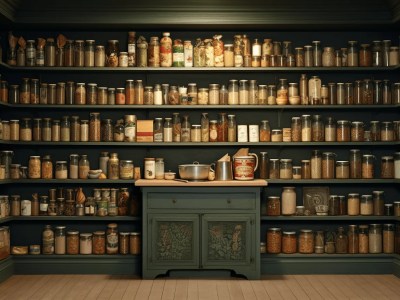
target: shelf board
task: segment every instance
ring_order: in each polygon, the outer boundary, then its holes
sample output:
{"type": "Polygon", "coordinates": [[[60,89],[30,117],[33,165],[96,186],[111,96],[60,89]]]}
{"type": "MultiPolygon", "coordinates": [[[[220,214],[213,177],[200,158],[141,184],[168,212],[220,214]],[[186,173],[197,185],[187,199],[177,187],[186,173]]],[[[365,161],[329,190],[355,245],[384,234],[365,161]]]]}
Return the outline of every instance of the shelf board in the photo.
{"type": "Polygon", "coordinates": [[[336,110],[347,110],[351,109],[362,110],[377,109],[375,108],[384,109],[396,109],[400,107],[400,104],[380,105],[68,105],[32,104],[11,104],[0,102],[0,105],[5,107],[22,109],[55,110],[91,110],[95,109],[102,110],[150,110],[148,109],[155,110],[257,110],[261,109],[270,110],[319,110],[323,109],[336,110]]]}
{"type": "Polygon", "coordinates": [[[312,216],[261,216],[261,221],[291,221],[295,222],[300,221],[319,221],[323,222],[338,221],[348,221],[346,222],[353,221],[398,221],[400,217],[390,216],[350,216],[346,215],[336,216],[318,216],[314,215],[312,216]]]}
{"type": "Polygon", "coordinates": [[[140,259],[142,255],[133,255],[129,254],[125,255],[118,254],[112,255],[111,254],[107,255],[108,254],[102,255],[96,255],[90,254],[86,255],[82,254],[72,255],[64,254],[66,255],[57,255],[59,254],[49,255],[40,254],[38,255],[12,255],[13,260],[32,260],[63,260],[80,259],[84,260],[88,259],[93,260],[93,259],[98,260],[108,259],[123,260],[140,259]]]}
{"type": "Polygon", "coordinates": [[[359,184],[400,184],[400,179],[266,179],[269,185],[278,184],[282,184],[289,185],[287,184],[298,185],[306,185],[313,184],[311,185],[332,184],[338,184],[338,185],[342,184],[346,185],[359,184]]]}
{"type": "Polygon", "coordinates": [[[19,183],[28,184],[26,183],[33,184],[97,184],[101,185],[114,184],[130,184],[134,185],[135,181],[135,180],[131,179],[127,180],[120,179],[116,180],[104,179],[16,179],[14,180],[8,179],[4,180],[0,180],[0,184],[21,184],[19,183]]]}
{"type": "Polygon", "coordinates": [[[281,254],[270,254],[268,253],[264,254],[265,253],[261,254],[261,259],[272,259],[277,258],[275,259],[284,258],[314,258],[312,259],[319,258],[325,259],[328,258],[343,258],[347,259],[356,258],[365,258],[369,259],[373,258],[380,259],[389,259],[394,257],[395,255],[394,253],[392,254],[379,253],[375,254],[328,254],[325,253],[321,254],[310,253],[312,254],[303,254],[299,253],[287,254],[279,253],[281,254]]]}
{"type": "Polygon", "coordinates": [[[213,147],[233,146],[235,147],[244,146],[257,146],[280,147],[299,147],[322,146],[332,146],[336,147],[349,146],[359,147],[368,146],[393,146],[400,145],[400,141],[382,142],[76,142],[28,141],[6,141],[2,140],[0,144],[16,146],[62,146],[100,146],[137,147],[213,147]]]}
{"type": "Polygon", "coordinates": [[[10,217],[12,216],[8,217],[0,218],[0,224],[8,223],[9,222],[15,219],[13,218],[15,217],[10,217]]]}
{"type": "Polygon", "coordinates": [[[106,73],[201,73],[205,72],[228,73],[249,73],[260,72],[264,73],[273,72],[296,73],[303,72],[372,72],[384,72],[397,70],[400,66],[386,67],[152,67],[74,67],[26,67],[10,66],[5,63],[0,63],[0,66],[5,69],[14,71],[45,72],[64,72],[73,73],[77,72],[106,73]]]}
{"type": "Polygon", "coordinates": [[[16,217],[11,217],[13,222],[14,221],[90,221],[88,222],[95,221],[140,221],[142,217],[126,216],[106,216],[102,217],[96,216],[14,216],[16,217]]]}

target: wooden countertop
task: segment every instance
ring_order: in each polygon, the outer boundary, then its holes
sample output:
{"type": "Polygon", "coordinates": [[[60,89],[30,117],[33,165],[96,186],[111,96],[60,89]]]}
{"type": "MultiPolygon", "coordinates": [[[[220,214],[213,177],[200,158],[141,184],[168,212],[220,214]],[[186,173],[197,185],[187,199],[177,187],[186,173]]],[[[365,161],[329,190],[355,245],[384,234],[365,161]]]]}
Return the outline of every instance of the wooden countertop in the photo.
{"type": "Polygon", "coordinates": [[[228,181],[212,181],[190,182],[184,182],[173,180],[152,180],[140,179],[135,182],[135,186],[141,186],[146,187],[150,186],[175,187],[248,187],[257,186],[261,187],[263,186],[267,186],[267,180],[258,179],[247,181],[234,180],[228,181]]]}

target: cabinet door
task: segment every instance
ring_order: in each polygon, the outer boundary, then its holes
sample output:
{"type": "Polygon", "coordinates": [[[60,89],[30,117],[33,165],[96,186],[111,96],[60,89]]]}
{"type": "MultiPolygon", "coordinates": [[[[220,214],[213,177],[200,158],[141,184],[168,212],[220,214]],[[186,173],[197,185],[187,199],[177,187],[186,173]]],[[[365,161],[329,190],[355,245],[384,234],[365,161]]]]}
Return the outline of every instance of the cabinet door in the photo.
{"type": "Polygon", "coordinates": [[[202,219],[202,264],[203,268],[227,267],[231,268],[237,266],[249,266],[255,263],[255,236],[256,232],[255,223],[255,214],[205,214],[202,219]]]}
{"type": "Polygon", "coordinates": [[[148,269],[157,269],[161,267],[168,267],[169,269],[198,268],[199,264],[199,214],[170,214],[166,215],[158,214],[149,214],[148,242],[148,269]]]}

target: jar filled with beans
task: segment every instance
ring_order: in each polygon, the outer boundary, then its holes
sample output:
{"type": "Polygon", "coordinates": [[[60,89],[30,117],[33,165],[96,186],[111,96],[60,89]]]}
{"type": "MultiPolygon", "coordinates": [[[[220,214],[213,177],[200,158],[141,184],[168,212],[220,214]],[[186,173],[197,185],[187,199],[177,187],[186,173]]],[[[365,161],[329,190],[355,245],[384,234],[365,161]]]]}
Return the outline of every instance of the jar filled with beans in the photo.
{"type": "Polygon", "coordinates": [[[299,247],[299,253],[305,254],[309,254],[314,252],[314,235],[312,230],[306,229],[302,229],[304,230],[300,230],[300,233],[298,241],[299,247]]]}
{"type": "Polygon", "coordinates": [[[351,123],[351,141],[358,141],[356,142],[364,141],[364,124],[363,122],[355,121],[351,123]]]}
{"type": "Polygon", "coordinates": [[[291,254],[296,253],[297,249],[297,241],[296,232],[288,231],[284,231],[282,235],[282,253],[289,254],[291,254]]]}
{"type": "Polygon", "coordinates": [[[350,129],[350,122],[346,120],[339,120],[337,121],[336,138],[338,142],[349,142],[351,138],[350,129]]]}
{"type": "Polygon", "coordinates": [[[106,254],[105,253],[105,232],[103,231],[96,231],[93,233],[92,246],[92,250],[93,254],[100,255],[106,254]]]}
{"type": "Polygon", "coordinates": [[[362,157],[362,178],[365,179],[373,179],[374,177],[375,165],[374,160],[375,162],[375,156],[370,154],[364,154],[362,157]]]}
{"type": "Polygon", "coordinates": [[[380,133],[381,141],[393,141],[394,139],[394,132],[393,123],[391,122],[382,122],[381,127],[380,133]]]}
{"type": "Polygon", "coordinates": [[[382,156],[381,159],[381,172],[380,177],[384,179],[394,178],[394,160],[393,156],[382,156]]]}
{"type": "Polygon", "coordinates": [[[347,179],[350,177],[349,162],[350,161],[337,161],[336,164],[336,171],[335,171],[337,180],[338,179],[347,179]]]}
{"type": "Polygon", "coordinates": [[[266,235],[267,245],[267,252],[269,253],[276,254],[281,252],[282,240],[282,233],[281,228],[269,228],[267,231],[267,237],[266,235]]]}
{"type": "Polygon", "coordinates": [[[326,179],[331,179],[335,178],[335,158],[336,154],[332,152],[323,152],[322,155],[322,169],[321,178],[326,179]]]}
{"type": "Polygon", "coordinates": [[[67,235],[66,239],[67,243],[67,249],[66,253],[70,255],[75,255],[79,254],[79,231],[71,230],[72,231],[67,231],[67,235]]]}

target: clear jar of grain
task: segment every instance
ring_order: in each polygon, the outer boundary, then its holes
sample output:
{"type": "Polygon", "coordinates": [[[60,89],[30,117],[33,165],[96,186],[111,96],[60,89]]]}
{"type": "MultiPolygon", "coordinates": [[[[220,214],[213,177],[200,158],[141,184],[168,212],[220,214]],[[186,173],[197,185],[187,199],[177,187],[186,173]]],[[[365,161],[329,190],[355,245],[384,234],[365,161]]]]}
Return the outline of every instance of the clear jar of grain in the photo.
{"type": "Polygon", "coordinates": [[[351,122],[351,141],[355,141],[359,142],[364,141],[364,123],[359,121],[353,121],[355,122],[351,122]]]}
{"type": "Polygon", "coordinates": [[[346,179],[350,178],[350,166],[349,161],[337,161],[336,164],[336,178],[339,179],[346,179]]]}
{"type": "Polygon", "coordinates": [[[289,215],[294,215],[296,211],[296,194],[295,187],[283,187],[282,196],[281,194],[282,203],[281,208],[282,206],[282,215],[291,216],[289,215]]]}
{"type": "Polygon", "coordinates": [[[324,124],[321,115],[313,115],[312,120],[312,141],[316,142],[320,142],[324,141],[324,124]]]}
{"type": "Polygon", "coordinates": [[[301,142],[302,140],[302,131],[301,118],[299,117],[292,117],[291,122],[291,141],[294,142],[301,142]]]}
{"type": "Polygon", "coordinates": [[[370,121],[370,140],[373,141],[380,141],[381,139],[381,128],[380,121],[370,121]]]}
{"type": "Polygon", "coordinates": [[[306,254],[310,254],[314,252],[314,235],[312,230],[306,229],[301,229],[300,232],[298,242],[298,249],[299,253],[306,254]]]}
{"type": "Polygon", "coordinates": [[[383,232],[382,236],[383,248],[383,253],[389,254],[394,253],[395,235],[395,229],[394,224],[383,224],[383,232]]]}
{"type": "Polygon", "coordinates": [[[282,233],[281,228],[268,228],[266,237],[267,245],[267,252],[272,254],[276,254],[281,252],[282,244],[282,233]]]}
{"type": "Polygon", "coordinates": [[[328,117],[326,122],[325,125],[324,131],[325,141],[329,142],[333,142],[336,141],[336,124],[334,118],[330,117],[328,117]]]}
{"type": "Polygon", "coordinates": [[[358,149],[352,149],[351,148],[349,157],[350,165],[350,178],[355,179],[363,178],[362,177],[362,172],[361,151],[358,149]]]}
{"type": "Polygon", "coordinates": [[[301,163],[301,178],[304,179],[310,179],[311,177],[311,171],[310,160],[302,160],[301,163]]]}
{"type": "Polygon", "coordinates": [[[381,141],[393,141],[394,139],[394,130],[393,123],[391,122],[382,122],[381,127],[380,133],[381,141]]]}
{"type": "Polygon", "coordinates": [[[279,179],[280,173],[279,159],[270,159],[269,178],[272,179],[279,179]]]}
{"type": "Polygon", "coordinates": [[[313,150],[312,153],[310,162],[311,170],[311,178],[314,179],[318,179],[322,178],[322,154],[320,150],[313,150]]]}
{"type": "Polygon", "coordinates": [[[372,195],[361,195],[360,206],[360,215],[368,216],[369,215],[373,215],[373,200],[372,195]]]}
{"type": "Polygon", "coordinates": [[[312,136],[311,121],[311,116],[309,115],[302,115],[301,118],[301,125],[302,129],[301,134],[301,140],[304,142],[308,142],[312,140],[312,136]]]}
{"type": "Polygon", "coordinates": [[[292,159],[281,159],[280,162],[280,179],[292,179],[292,159]]]}
{"type": "Polygon", "coordinates": [[[373,204],[373,214],[376,216],[383,216],[384,214],[384,208],[385,198],[384,191],[374,191],[372,192],[373,204]]]}
{"type": "Polygon", "coordinates": [[[369,253],[374,254],[378,253],[382,253],[382,225],[380,224],[370,224],[369,227],[369,253]]]}
{"type": "Polygon", "coordinates": [[[19,127],[19,140],[22,141],[32,141],[32,136],[31,119],[29,118],[23,118],[19,127]]]}
{"type": "Polygon", "coordinates": [[[375,168],[375,156],[371,154],[364,154],[362,157],[362,178],[365,179],[372,179],[374,178],[375,168]]]}
{"type": "Polygon", "coordinates": [[[358,242],[359,240],[358,249],[360,254],[365,254],[369,253],[369,240],[368,225],[361,225],[359,226],[358,235],[358,242]]]}
{"type": "Polygon", "coordinates": [[[357,193],[350,193],[349,195],[348,193],[347,206],[347,214],[351,216],[359,215],[360,213],[360,195],[357,193]]]}
{"type": "Polygon", "coordinates": [[[339,142],[349,142],[351,139],[350,126],[350,122],[347,120],[338,120],[337,123],[336,136],[336,140],[339,142]]]}
{"type": "Polygon", "coordinates": [[[392,156],[382,156],[381,159],[381,169],[380,178],[385,179],[395,178],[394,177],[394,157],[392,156]]]}
{"type": "Polygon", "coordinates": [[[322,155],[322,161],[321,165],[322,169],[321,176],[322,179],[331,179],[335,178],[335,158],[336,154],[332,152],[323,152],[322,155]]]}
{"type": "MultiPolygon", "coordinates": [[[[262,120],[261,123],[260,127],[259,138],[260,142],[270,142],[271,140],[271,132],[270,125],[268,120],[262,120]]],[[[228,129],[229,131],[229,126],[228,129]]],[[[229,115],[228,116],[229,118],[229,115]]],[[[229,137],[229,134],[228,135],[229,137]]]]}
{"type": "Polygon", "coordinates": [[[273,129],[271,133],[271,141],[274,142],[282,142],[283,140],[283,134],[281,129],[273,129]]]}
{"type": "Polygon", "coordinates": [[[70,141],[70,124],[69,117],[67,116],[63,116],[61,121],[60,128],[61,126],[60,136],[60,140],[64,142],[69,141],[70,141]]]}

